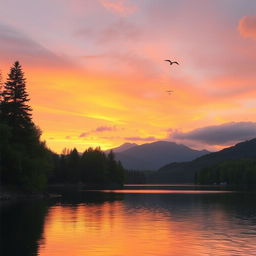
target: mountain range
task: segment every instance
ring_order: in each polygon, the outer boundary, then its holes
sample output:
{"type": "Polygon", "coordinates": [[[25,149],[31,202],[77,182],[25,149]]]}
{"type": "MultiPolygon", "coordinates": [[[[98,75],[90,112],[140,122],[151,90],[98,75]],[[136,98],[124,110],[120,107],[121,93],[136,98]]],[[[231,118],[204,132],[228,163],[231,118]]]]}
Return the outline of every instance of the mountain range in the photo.
{"type": "Polygon", "coordinates": [[[135,143],[125,143],[119,146],[105,151],[107,153],[109,153],[111,150],[115,153],[124,151],[136,146],[139,146],[135,143]]]}
{"type": "Polygon", "coordinates": [[[198,157],[209,153],[209,151],[203,150],[200,151],[192,149],[184,145],[166,141],[158,141],[156,142],[139,145],[132,143],[126,143],[116,148],[112,149],[115,154],[117,160],[120,160],[123,165],[126,169],[133,170],[156,170],[170,162],[177,162],[190,161],[198,157]]]}
{"type": "Polygon", "coordinates": [[[241,159],[250,158],[256,158],[256,138],[251,140],[239,143],[234,146],[218,151],[219,152],[210,153],[195,159],[195,160],[187,162],[177,163],[174,162],[164,166],[157,171],[154,175],[152,175],[149,182],[154,183],[193,183],[194,179],[195,173],[205,167],[214,166],[214,165],[224,161],[241,159]]]}

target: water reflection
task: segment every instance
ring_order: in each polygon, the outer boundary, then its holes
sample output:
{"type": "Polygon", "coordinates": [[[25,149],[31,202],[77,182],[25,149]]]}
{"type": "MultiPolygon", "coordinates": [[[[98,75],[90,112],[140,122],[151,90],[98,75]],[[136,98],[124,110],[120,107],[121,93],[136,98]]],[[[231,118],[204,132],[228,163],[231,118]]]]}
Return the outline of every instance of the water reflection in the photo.
{"type": "Polygon", "coordinates": [[[2,204],[0,210],[1,210],[0,215],[1,226],[0,227],[0,251],[2,256],[9,255],[11,256],[16,255],[24,255],[28,256],[37,255],[38,249],[38,241],[43,244],[43,240],[42,236],[44,227],[44,219],[47,213],[48,208],[46,202],[41,201],[39,202],[34,202],[12,203],[2,204]]]}
{"type": "MultiPolygon", "coordinates": [[[[102,190],[99,192],[105,193],[124,194],[216,194],[231,193],[235,193],[232,191],[212,190],[205,190],[207,191],[199,190],[176,190],[158,189],[151,190],[149,189],[123,189],[121,190],[102,190]]],[[[96,192],[98,190],[89,190],[92,192],[96,192]]]]}
{"type": "MultiPolygon", "coordinates": [[[[254,255],[256,250],[256,215],[255,196],[250,194],[230,193],[173,193],[120,193],[113,193],[91,192],[81,192],[79,196],[71,196],[56,201],[32,203],[15,208],[7,207],[2,213],[5,220],[4,233],[10,234],[4,240],[8,245],[17,243],[17,248],[21,248],[24,254],[18,252],[12,248],[5,255],[33,255],[54,256],[66,255],[71,256],[78,256],[82,255],[97,256],[117,255],[121,256],[132,255],[152,255],[156,256],[185,255],[254,255]],[[19,232],[22,242],[16,241],[15,225],[19,232]],[[21,207],[27,209],[20,212],[27,212],[17,217],[17,210],[21,207]],[[35,229],[25,228],[26,225],[35,229]],[[24,230],[29,232],[24,235],[24,230]],[[27,247],[33,248],[28,251],[27,247]]],[[[8,246],[4,249],[8,251],[8,246]]]]}

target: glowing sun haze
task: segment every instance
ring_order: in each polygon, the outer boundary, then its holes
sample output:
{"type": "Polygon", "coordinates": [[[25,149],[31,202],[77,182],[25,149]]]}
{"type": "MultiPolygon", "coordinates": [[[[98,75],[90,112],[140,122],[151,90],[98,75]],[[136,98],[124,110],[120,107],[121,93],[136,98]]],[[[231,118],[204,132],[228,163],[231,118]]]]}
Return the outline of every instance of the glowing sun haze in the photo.
{"type": "Polygon", "coordinates": [[[244,0],[187,1],[183,0],[40,0],[0,0],[0,67],[5,77],[14,60],[19,60],[25,72],[35,122],[43,131],[43,138],[51,149],[60,152],[65,147],[76,147],[80,152],[91,146],[100,146],[105,149],[117,146],[125,142],[132,142],[140,144],[160,140],[168,140],[186,144],[195,148],[217,149],[256,136],[256,1],[244,0]],[[177,60],[181,65],[170,65],[164,59],[177,60]],[[171,96],[165,91],[173,90],[171,96]],[[209,140],[213,133],[215,139],[209,140]],[[230,133],[234,136],[224,136],[230,133]]]}

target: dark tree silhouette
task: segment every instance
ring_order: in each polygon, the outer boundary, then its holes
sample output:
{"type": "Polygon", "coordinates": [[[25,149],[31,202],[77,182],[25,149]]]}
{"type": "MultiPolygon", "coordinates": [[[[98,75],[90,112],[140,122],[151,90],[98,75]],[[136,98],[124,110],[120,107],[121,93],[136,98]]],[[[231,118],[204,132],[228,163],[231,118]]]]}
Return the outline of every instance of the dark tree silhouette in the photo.
{"type": "Polygon", "coordinates": [[[2,97],[3,87],[3,79],[2,72],[0,69],[0,103],[2,101],[2,97]]]}
{"type": "Polygon", "coordinates": [[[10,70],[7,80],[4,85],[0,105],[0,129],[3,134],[0,135],[4,138],[3,144],[0,148],[0,159],[1,179],[4,185],[15,185],[21,188],[29,190],[42,190],[46,187],[48,171],[50,170],[51,161],[50,159],[52,154],[40,140],[41,131],[36,127],[32,120],[31,107],[27,104],[29,100],[27,91],[26,90],[26,80],[21,66],[17,60],[10,70]]]}
{"type": "Polygon", "coordinates": [[[26,128],[32,124],[31,115],[32,108],[26,103],[29,101],[28,94],[26,91],[26,80],[23,73],[22,68],[18,61],[16,61],[13,66],[12,66],[6,82],[3,89],[2,116],[4,121],[11,125],[15,126],[19,128],[26,128]]]}
{"type": "Polygon", "coordinates": [[[146,174],[151,171],[146,172],[148,171],[136,170],[127,170],[125,173],[125,182],[128,184],[143,184],[147,183],[147,176],[150,176],[146,174]]]}
{"type": "Polygon", "coordinates": [[[113,151],[106,155],[99,147],[94,149],[93,148],[89,148],[80,156],[76,149],[70,150],[65,149],[62,155],[57,159],[54,172],[51,178],[52,183],[60,182],[65,183],[82,183],[86,185],[98,185],[102,186],[109,185],[122,185],[124,181],[124,169],[121,164],[122,163],[116,161],[113,151]]]}

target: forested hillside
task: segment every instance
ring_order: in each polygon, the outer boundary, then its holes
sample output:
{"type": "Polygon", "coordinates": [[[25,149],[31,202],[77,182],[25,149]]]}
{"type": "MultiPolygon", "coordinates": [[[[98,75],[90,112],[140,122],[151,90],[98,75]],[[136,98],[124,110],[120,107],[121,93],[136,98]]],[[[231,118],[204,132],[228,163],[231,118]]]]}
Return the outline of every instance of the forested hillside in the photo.
{"type": "Polygon", "coordinates": [[[164,183],[193,183],[194,181],[195,173],[207,167],[211,167],[219,163],[230,160],[235,160],[249,158],[256,158],[256,138],[251,140],[239,143],[234,146],[224,149],[220,151],[208,154],[198,158],[192,161],[180,163],[171,163],[159,169],[155,174],[150,177],[150,182],[159,183],[157,182],[164,183]]]}

